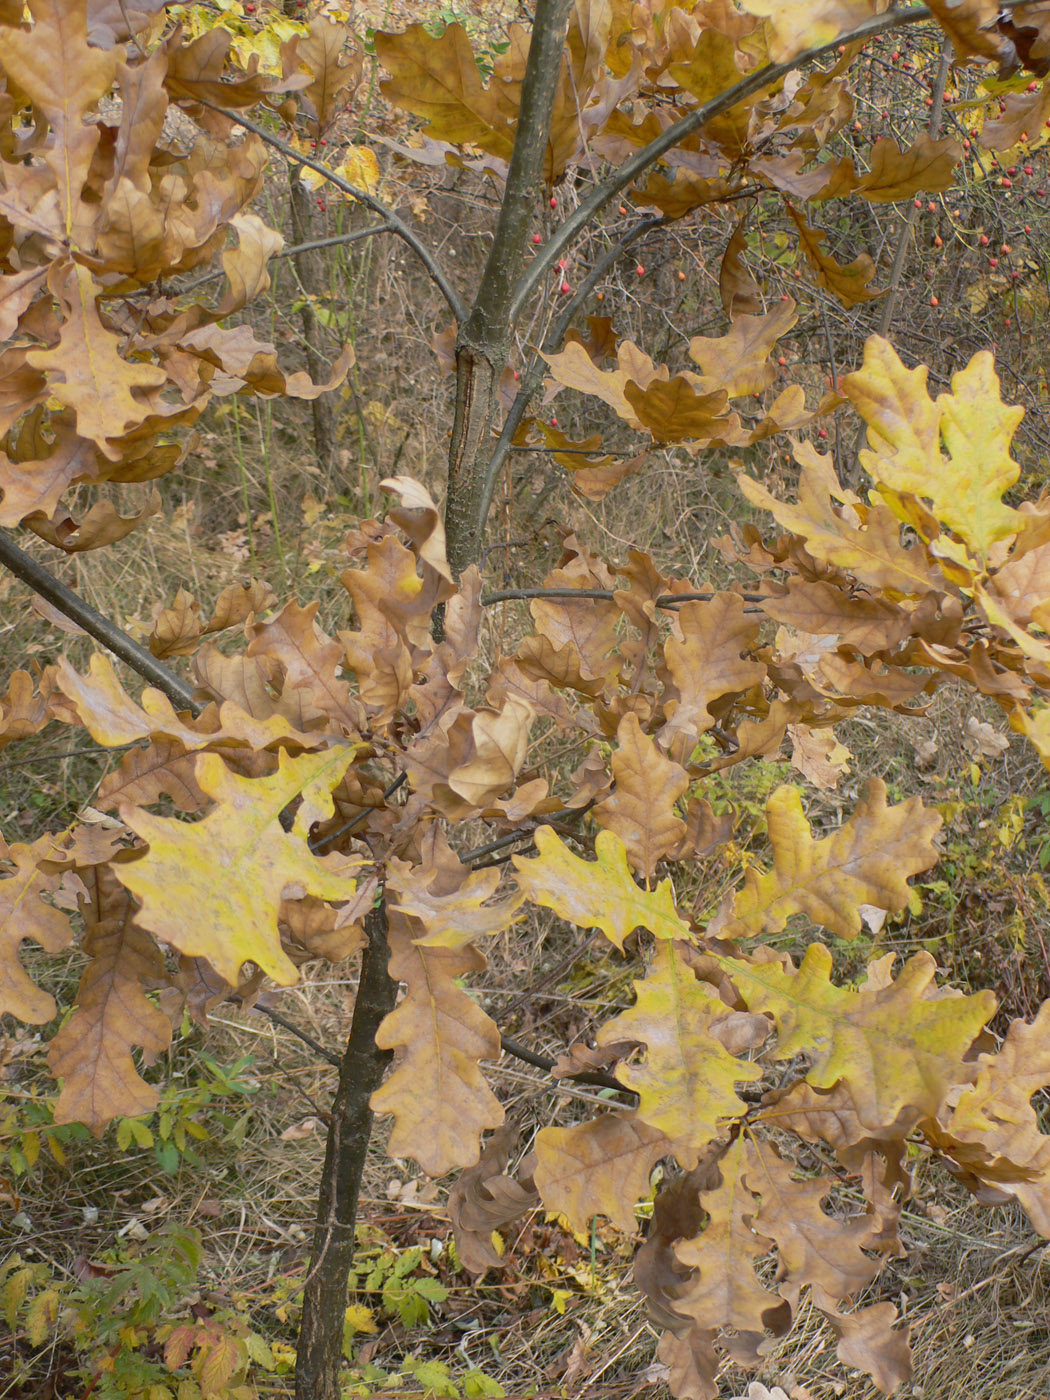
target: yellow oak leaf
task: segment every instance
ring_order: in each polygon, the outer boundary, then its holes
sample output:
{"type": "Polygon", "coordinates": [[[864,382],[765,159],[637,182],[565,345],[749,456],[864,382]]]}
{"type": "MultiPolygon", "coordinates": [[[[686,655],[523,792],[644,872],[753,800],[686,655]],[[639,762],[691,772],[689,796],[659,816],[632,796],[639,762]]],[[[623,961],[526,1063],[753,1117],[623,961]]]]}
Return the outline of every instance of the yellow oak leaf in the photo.
{"type": "Polygon", "coordinates": [[[712,986],[697,979],[674,941],[658,943],[644,982],[635,982],[636,1004],[604,1025],[596,1037],[599,1047],[634,1040],[645,1046],[647,1052],[641,1064],[621,1063],[615,1072],[619,1081],[639,1095],[638,1118],[675,1141],[675,1156],[688,1171],[696,1166],[701,1151],[723,1130],[725,1120],[739,1118],[747,1106],[735,1093],[734,1084],[761,1079],[763,1070],[755,1063],[732,1056],[712,1033],[711,1029],[732,1013],[712,986]]]}
{"type": "Polygon", "coordinates": [[[717,918],[709,931],[723,938],[740,938],[782,931],[791,915],[800,912],[844,939],[854,939],[864,927],[857,906],[870,905],[893,912],[906,908],[910,895],[907,878],[934,865],[940,857],[932,841],[942,825],[941,816],[914,797],[892,807],[887,805],[885,783],[873,778],[849,820],[831,836],[815,841],[803,812],[800,793],[794,786],[782,785],[771,795],[765,811],[775,862],[770,870],[748,869],[743,888],[717,918]]]}
{"type": "Polygon", "coordinates": [[[825,945],[811,943],[798,969],[773,962],[751,962],[715,955],[750,1010],[771,1013],[779,1034],[774,1057],[783,1061],[804,1053],[812,1060],[805,1081],[814,1088],[830,1090],[841,1081],[853,1099],[860,1122],[873,1129],[893,1123],[905,1109],[917,1116],[934,1116],[951,1087],[971,1081],[975,1069],[964,1057],[996,1008],[995,996],[987,990],[968,996],[938,996],[933,981],[937,963],[924,951],[908,960],[895,982],[876,976],[858,990],[835,986],[829,979],[832,957],[825,945]]]}
{"type": "Polygon", "coordinates": [[[625,940],[635,928],[644,927],[658,938],[692,941],[693,935],[675,909],[671,880],[664,879],[652,893],[639,888],[630,873],[624,842],[611,831],[600,831],[595,842],[596,861],[586,861],[573,854],[550,827],[542,826],[536,831],[535,842],[540,854],[536,859],[513,856],[519,887],[532,902],[552,909],[555,913],[582,928],[598,927],[621,952],[625,940]]]}
{"type": "Polygon", "coordinates": [[[150,845],[140,858],[114,867],[119,880],[143,903],[137,921],[187,957],[204,957],[224,980],[235,986],[243,962],[252,961],[281,985],[296,983],[299,974],[281,947],[278,927],[279,901],[286,890],[344,902],[354,894],[354,881],[326,867],[307,847],[302,827],[332,814],[331,790],[340,780],[355,750],[341,746],[292,759],[282,752],[278,772],[262,778],[243,778],[230,771],[217,754],[199,754],[195,766],[196,783],[217,804],[202,820],[192,823],[161,817],[125,803],[120,810],[124,822],[150,845]],[[295,832],[284,832],[278,819],[290,802],[301,794],[304,800],[295,832]]]}
{"type": "MultiPolygon", "coordinates": [[[[992,354],[981,351],[951,379],[952,392],[931,400],[926,389],[926,367],[907,371],[889,342],[876,335],[867,340],[862,368],[843,378],[843,389],[868,426],[868,445],[860,460],[893,510],[929,539],[933,532],[896,503],[901,495],[929,501],[933,516],[985,561],[993,545],[1013,538],[1028,522],[1025,516],[1003,502],[1002,494],[1016,483],[1021,468],[1010,455],[1011,439],[1023,415],[1023,409],[1002,404],[992,354]]],[[[965,563],[946,540],[937,538],[937,552],[965,563]]]]}

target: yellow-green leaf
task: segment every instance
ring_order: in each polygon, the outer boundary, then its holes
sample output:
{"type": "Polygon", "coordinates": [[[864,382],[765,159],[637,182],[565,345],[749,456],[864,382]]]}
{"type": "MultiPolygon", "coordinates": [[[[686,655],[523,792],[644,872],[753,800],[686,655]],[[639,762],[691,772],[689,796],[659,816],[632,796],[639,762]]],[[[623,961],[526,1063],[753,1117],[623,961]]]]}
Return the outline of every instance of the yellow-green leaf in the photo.
{"type": "Polygon", "coordinates": [[[341,779],[354,751],[347,745],[292,759],[282,752],[278,772],[262,778],[244,778],[231,772],[216,754],[198,754],[195,771],[198,785],[217,805],[199,822],[189,823],[161,817],[127,804],[120,809],[123,821],[149,844],[149,850],[136,861],[114,867],[121,882],[143,903],[137,921],[187,957],[204,957],[228,983],[236,984],[242,962],[253,961],[277,982],[288,985],[298,980],[297,970],[281,948],[278,926],[279,900],[290,886],[323,899],[348,900],[354,892],[354,882],[330,870],[308,850],[302,835],[283,831],[279,816],[294,798],[305,792],[314,820],[332,813],[330,790],[341,779]]]}
{"type": "Polygon", "coordinates": [[[539,827],[534,838],[540,854],[536,859],[513,857],[519,886],[531,901],[546,907],[581,928],[598,927],[620,951],[633,929],[643,926],[660,939],[692,940],[692,932],[675,910],[672,883],[665,878],[652,892],[638,888],[629,870],[623,841],[611,831],[600,831],[595,842],[596,861],[587,861],[575,856],[550,827],[539,827]]]}

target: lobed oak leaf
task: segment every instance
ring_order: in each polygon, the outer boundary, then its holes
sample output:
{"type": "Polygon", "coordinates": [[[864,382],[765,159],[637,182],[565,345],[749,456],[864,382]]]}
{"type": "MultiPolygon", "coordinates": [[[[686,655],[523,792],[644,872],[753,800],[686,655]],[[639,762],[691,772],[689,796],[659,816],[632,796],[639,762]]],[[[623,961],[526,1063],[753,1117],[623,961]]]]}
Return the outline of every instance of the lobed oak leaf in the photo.
{"type": "Polygon", "coordinates": [[[744,262],[743,256],[747,246],[746,239],[747,215],[738,224],[727,245],[719,271],[719,289],[724,313],[730,320],[742,314],[757,314],[763,311],[763,300],[760,287],[744,262]]]}
{"type": "Polygon", "coordinates": [[[407,476],[398,476],[381,480],[381,488],[396,495],[400,504],[390,509],[389,516],[401,527],[411,540],[413,548],[420,559],[453,588],[454,580],[447,561],[445,531],[441,514],[430,495],[420,483],[407,476]]]}
{"type": "Polygon", "coordinates": [[[1027,524],[1024,515],[1002,502],[1002,494],[1016,483],[1020,469],[1009,453],[1011,439],[1024,411],[1002,405],[992,354],[980,351],[952,379],[952,392],[931,401],[926,391],[926,368],[906,371],[892,346],[878,336],[869,338],[861,368],[843,379],[844,390],[868,426],[868,449],[861,453],[861,462],[895,509],[894,495],[903,494],[930,501],[933,515],[985,561],[994,545],[1013,538],[1027,524]],[[947,457],[940,451],[942,437],[947,457]]]}
{"type": "Polygon", "coordinates": [[[868,173],[860,177],[855,187],[856,193],[871,203],[891,203],[910,198],[920,191],[931,193],[950,189],[955,182],[954,168],[963,155],[962,145],[952,139],[935,139],[925,133],[921,133],[905,152],[891,138],[884,138],[871,148],[871,167],[868,173]]]}
{"type": "Polygon", "coordinates": [[[276,664],[282,673],[281,690],[282,706],[296,703],[300,716],[300,724],[307,728],[321,716],[347,734],[355,734],[364,728],[366,723],[363,708],[351,692],[348,683],[336,674],[343,662],[344,648],[327,636],[315,620],[319,605],[315,600],[302,609],[292,600],[271,621],[254,624],[250,631],[251,639],[245,654],[246,659],[257,657],[276,664]]]}
{"type": "Polygon", "coordinates": [[[234,703],[221,704],[216,725],[214,711],[191,724],[181,719],[166,696],[154,687],[145,687],[139,705],[124,690],[107,655],[93,653],[87,677],[77,673],[65,657],[60,657],[54,670],[54,688],[47,699],[51,714],[65,723],[81,723],[98,743],[116,748],[142,740],[174,739],[193,750],[216,744],[263,749],[290,740],[307,749],[324,743],[323,736],[304,734],[279,714],[257,719],[234,703]]]}
{"type": "Polygon", "coordinates": [[[601,1027],[596,1039],[599,1047],[622,1041],[635,1041],[647,1048],[641,1064],[622,1062],[615,1072],[619,1081],[639,1095],[637,1117],[673,1140],[675,1156],[687,1171],[696,1167],[701,1153],[725,1130],[725,1121],[739,1118],[748,1108],[735,1092],[734,1085],[762,1078],[760,1066],[732,1055],[715,1035],[713,1029],[731,1013],[712,986],[697,979],[675,941],[658,942],[644,981],[635,982],[636,1004],[601,1027]]]}
{"type": "Polygon", "coordinates": [[[411,25],[400,34],[377,32],[374,37],[377,57],[389,75],[380,86],[386,99],[426,121],[425,132],[435,138],[458,146],[470,144],[509,162],[514,142],[513,111],[501,102],[494,83],[486,89],[466,31],[460,23],[451,23],[438,39],[422,24],[411,25]]]}
{"type": "Polygon", "coordinates": [[[281,48],[282,73],[286,80],[295,75],[305,75],[309,81],[300,90],[320,133],[328,126],[360,83],[364,68],[364,52],[348,25],[336,22],[328,15],[317,15],[310,19],[307,35],[294,34],[281,48]]]}
{"type": "Polygon", "coordinates": [[[0,878],[0,1014],[9,1013],[30,1024],[45,1024],[57,1014],[56,1002],[50,994],[37,987],[24,970],[19,959],[19,949],[23,940],[30,939],[38,943],[51,955],[67,949],[73,938],[68,917],[62,910],[45,902],[43,896],[53,896],[62,877],[51,861],[54,838],[49,835],[40,838],[31,845],[20,843],[0,847],[0,856],[14,868],[0,878]]]}
{"type": "Polygon", "coordinates": [[[793,914],[800,913],[844,939],[854,939],[864,928],[858,906],[870,904],[896,913],[906,907],[911,896],[907,878],[934,865],[940,857],[933,841],[943,822],[938,812],[924,808],[918,796],[891,807],[887,805],[885,783],[873,778],[849,820],[832,835],[815,841],[803,812],[798,788],[780,785],[766,804],[766,816],[775,864],[767,871],[748,869],[744,886],[710,927],[721,938],[741,938],[782,931],[793,914]]]}
{"type": "Polygon", "coordinates": [[[523,1181],[506,1174],[506,1169],[519,1135],[518,1128],[507,1125],[496,1130],[488,1140],[477,1164],[462,1173],[448,1193],[448,1208],[460,1260],[471,1273],[482,1274],[489,1268],[503,1268],[508,1261],[505,1255],[498,1254],[493,1246],[492,1235],[536,1207],[539,1198],[528,1177],[523,1181]]]}
{"type": "Polygon", "coordinates": [[[1012,46],[1006,34],[999,30],[1000,8],[996,0],[932,0],[929,7],[934,17],[952,41],[954,52],[959,58],[974,56],[993,59],[1005,58],[1012,46]]]}
{"type": "Polygon", "coordinates": [[[688,601],[677,612],[677,633],[664,644],[664,659],[667,676],[664,705],[668,718],[656,737],[661,745],[680,758],[689,754],[700,736],[712,728],[716,721],[710,706],[725,696],[745,691],[765,680],[766,668],[762,663],[744,656],[758,637],[759,620],[745,615],[744,602],[737,594],[719,593],[710,601],[688,601]]]}
{"type": "MultiPolygon", "coordinates": [[[[900,523],[884,503],[863,508],[860,501],[839,484],[830,456],[822,456],[808,441],[795,446],[794,454],[801,467],[797,506],[780,501],[765,485],[741,474],[736,479],[741,492],[753,504],[769,511],[783,528],[799,535],[813,558],[845,569],[876,592],[917,596],[943,585],[920,549],[900,544],[900,523]]],[[[925,446],[915,451],[915,461],[924,460],[925,446]]],[[[923,429],[920,443],[930,442],[928,431],[923,429]]]]}
{"type": "Polygon", "coordinates": [[[874,1130],[893,1124],[906,1109],[933,1117],[953,1085],[967,1083],[973,1078],[973,1067],[964,1057],[995,1009],[995,998],[989,990],[965,997],[937,997],[933,981],[937,965],[927,953],[916,954],[905,965],[896,982],[855,990],[830,983],[831,953],[821,944],[810,944],[798,970],[767,962],[748,963],[715,955],[749,1009],[773,1014],[777,1025],[776,1060],[806,1053],[812,1062],[805,1081],[815,1089],[830,1090],[841,1080],[852,1096],[860,1122],[874,1130]]]}
{"type": "Polygon", "coordinates": [[[739,315],[734,318],[727,333],[716,337],[695,337],[689,341],[689,355],[705,375],[701,387],[709,392],[717,388],[724,389],[730,398],[760,394],[774,382],[776,374],[769,358],[778,340],[786,334],[797,321],[797,304],[789,298],[769,312],[759,315],[739,315]]]}
{"type": "Polygon", "coordinates": [[[200,811],[209,801],[197,784],[195,776],[195,754],[176,739],[165,739],[143,746],[131,747],[121,758],[119,767],[103,777],[95,801],[95,806],[103,811],[114,809],[124,802],[140,806],[152,805],[166,794],[177,809],[190,814],[200,811]]]}
{"type": "Polygon", "coordinates": [[[40,155],[53,172],[65,236],[71,236],[79,216],[81,196],[101,134],[98,126],[86,119],[90,111],[112,86],[118,59],[116,52],[88,46],[88,6],[69,4],[65,0],[32,0],[30,11],[34,23],[30,29],[3,26],[0,30],[0,63],[18,92],[25,95],[45,122],[51,138],[43,147],[40,155]]]}
{"type": "Polygon", "coordinates": [[[863,253],[847,264],[839,263],[823,246],[827,236],[825,231],[811,227],[791,204],[786,207],[799,232],[800,245],[816,274],[817,283],[835,295],[845,308],[850,308],[878,298],[882,293],[868,285],[876,273],[875,264],[869,255],[863,253]]]}
{"type": "Polygon", "coordinates": [[[881,1262],[863,1251],[872,1249],[875,1223],[870,1213],[845,1219],[834,1217],[822,1209],[822,1203],[837,1182],[831,1175],[797,1181],[792,1174],[793,1164],[784,1161],[772,1146],[755,1137],[746,1176],[749,1187],[762,1199],[754,1222],[759,1232],[776,1242],[779,1259],[778,1275],[795,1285],[819,1286],[836,1301],[860,1291],[880,1272],[881,1262]]]}
{"type": "Polygon", "coordinates": [[[143,903],[137,921],[186,957],[205,957],[219,976],[236,985],[243,962],[251,961],[278,982],[288,986],[298,980],[298,973],[280,946],[277,919],[280,898],[288,889],[340,902],[354,895],[354,883],[343,874],[332,873],[308,850],[304,838],[308,825],[333,811],[330,789],[340,780],[354,753],[353,747],[342,746],[292,759],[282,752],[278,772],[262,778],[243,778],[233,773],[215,753],[198,754],[194,771],[198,786],[216,804],[201,821],[190,823],[164,818],[123,803],[119,811],[126,824],[150,846],[143,855],[114,869],[122,884],[143,903]],[[290,802],[302,795],[303,801],[294,832],[283,831],[279,818],[290,802]],[[193,891],[192,917],[171,899],[172,890],[193,891]]]}
{"type": "Polygon", "coordinates": [[[636,715],[629,713],[620,722],[617,732],[617,747],[611,758],[615,787],[611,795],[603,799],[594,810],[595,819],[602,828],[613,832],[623,841],[631,867],[649,882],[655,874],[657,864],[681,848],[686,834],[685,824],[676,812],[675,806],[690,784],[684,768],[663,756],[650,737],[643,732],[636,715]]]}
{"type": "Polygon", "coordinates": [[[840,779],[848,773],[851,753],[837,738],[831,728],[818,729],[805,725],[788,725],[788,735],[792,743],[791,765],[821,791],[835,790],[840,779]]]}
{"type": "Polygon", "coordinates": [[[422,863],[415,865],[391,856],[386,863],[388,887],[396,897],[390,906],[422,923],[424,934],[414,940],[418,946],[456,949],[477,939],[501,932],[515,922],[523,897],[519,893],[497,904],[490,903],[502,878],[498,867],[474,871],[461,864],[442,837],[445,849],[440,865],[436,864],[434,845],[439,833],[435,827],[434,834],[425,836],[422,863]]]}
{"type": "Polygon", "coordinates": [[[770,60],[777,63],[784,62],[807,49],[829,43],[842,33],[857,27],[879,9],[876,0],[819,0],[800,3],[796,0],[746,0],[744,8],[748,13],[768,20],[767,41],[770,60]]]}
{"type": "Polygon", "coordinates": [[[153,629],[149,639],[149,648],[153,655],[162,658],[175,655],[192,655],[197,648],[202,632],[199,603],[181,585],[171,606],[167,608],[162,608],[155,618],[153,629]]]}
{"type": "Polygon", "coordinates": [[[1016,1197],[1041,1235],[1050,1232],[1050,1137],[1043,1133],[1031,1099],[1050,1082],[1050,1002],[1044,1004],[1033,1022],[1013,1020],[999,1052],[980,1055],[975,1081],[960,1093],[950,1113],[943,1112],[937,1123],[923,1126],[929,1140],[935,1149],[958,1163],[972,1189],[976,1183],[993,1185],[1007,1197],[1016,1197]]]}
{"type": "Polygon", "coordinates": [[[542,1127],[535,1140],[536,1164],[532,1179],[545,1209],[564,1216],[575,1231],[585,1234],[595,1216],[604,1215],[624,1233],[635,1233],[635,1203],[648,1194],[650,1173],[657,1161],[673,1149],[664,1135],[631,1113],[610,1113],[566,1127],[542,1127]]]}
{"type": "Polygon", "coordinates": [[[854,1313],[841,1313],[819,1289],[814,1291],[815,1300],[839,1338],[836,1355],[844,1365],[855,1367],[871,1377],[879,1390],[888,1395],[912,1378],[912,1368],[907,1325],[895,1330],[892,1325],[898,1316],[897,1309],[889,1302],[873,1304],[854,1313]]]}
{"type": "Polygon", "coordinates": [[[111,501],[104,499],[95,503],[79,521],[59,513],[50,519],[36,513],[28,515],[22,523],[40,537],[69,554],[78,553],[105,547],[122,539],[133,532],[143,522],[161,511],[161,499],[159,491],[153,490],[148,502],[136,513],[130,516],[122,516],[111,501]]]}
{"type": "Polygon", "coordinates": [[[624,395],[638,424],[652,435],[654,441],[660,444],[688,441],[704,443],[717,436],[724,440],[732,426],[727,419],[728,397],[723,389],[708,393],[698,393],[686,375],[678,375],[666,382],[655,378],[645,389],[629,378],[624,386],[624,395]]]}
{"type": "Polygon", "coordinates": [[[258,215],[251,213],[240,213],[230,217],[229,226],[237,235],[237,247],[223,251],[221,262],[229,285],[214,313],[216,317],[227,317],[270,288],[268,263],[284,246],[284,236],[266,225],[258,215]]]}
{"type": "Polygon", "coordinates": [[[202,628],[205,633],[211,634],[240,624],[254,613],[261,612],[272,606],[276,597],[269,584],[252,578],[247,584],[230,584],[222,590],[216,599],[212,614],[202,628]]]}
{"type": "Polygon", "coordinates": [[[132,1056],[132,1045],[140,1046],[149,1058],[163,1054],[171,1039],[171,1025],[167,1017],[146,995],[144,988],[164,978],[163,959],[151,937],[135,923],[135,904],[110,867],[95,866],[89,880],[90,901],[85,911],[84,952],[90,960],[81,975],[74,1012],[51,1041],[47,1058],[51,1073],[64,1081],[54,1111],[55,1123],[82,1122],[98,1137],[115,1117],[136,1117],[151,1112],[159,1101],[156,1089],[142,1079],[132,1056]]]}
{"type": "Polygon", "coordinates": [[[685,168],[678,168],[671,180],[658,173],[649,173],[645,185],[632,191],[632,199],[640,206],[656,207],[668,219],[679,219],[709,204],[723,203],[734,188],[726,179],[702,177],[685,168]]]}
{"type": "Polygon", "coordinates": [[[121,451],[109,442],[142,421],[149,409],[146,403],[134,393],[161,388],[168,377],[159,365],[144,364],[124,357],[120,352],[120,339],[101,320],[97,302],[103,291],[88,270],[78,263],[55,261],[47,281],[65,316],[57,345],[28,351],[26,358],[29,365],[48,374],[50,391],[58,401],[75,412],[78,435],[93,442],[102,455],[117,461],[121,451]]]}
{"type": "Polygon", "coordinates": [[[6,695],[0,696],[0,749],[11,742],[37,733],[47,724],[49,717],[45,701],[28,672],[20,669],[12,674],[6,695]]]}
{"type": "Polygon", "coordinates": [[[467,974],[483,970],[486,961],[475,948],[426,948],[413,941],[408,921],[394,909],[390,918],[390,976],[405,983],[405,997],[382,1022],[375,1041],[379,1048],[396,1051],[396,1065],[384,1084],[371,1097],[373,1112],[395,1116],[388,1144],[389,1155],[413,1157],[428,1174],[437,1178],[458,1167],[470,1167],[479,1161],[481,1134],[502,1124],[505,1113],[479,1070],[479,1061],[500,1058],[499,1028],[458,983],[467,974]]]}
{"type": "Polygon", "coordinates": [[[722,1181],[716,1188],[700,1191],[700,1201],[709,1218],[705,1228],[693,1238],[680,1241],[675,1247],[676,1259],[690,1274],[675,1302],[676,1310],[693,1320],[698,1327],[717,1329],[732,1327],[741,1332],[762,1334],[768,1329],[781,1335],[791,1323],[791,1305],[761,1283],[752,1265],[770,1251],[772,1238],[762,1233],[757,1221],[759,1200],[749,1184],[748,1173],[754,1162],[757,1150],[743,1133],[732,1142],[717,1162],[722,1181]]]}
{"type": "MultiPolygon", "coordinates": [[[[580,341],[569,340],[562,351],[556,354],[542,354],[556,383],[596,397],[606,403],[623,419],[635,428],[640,426],[633,409],[625,394],[625,387],[631,376],[635,358],[643,364],[647,358],[629,341],[622,342],[617,352],[618,368],[612,371],[600,369],[580,341]]],[[[654,375],[638,381],[645,389],[654,375]]],[[[665,369],[664,378],[668,377],[665,369]]]]}
{"type": "Polygon", "coordinates": [[[657,939],[693,940],[689,927],[676,912],[671,881],[664,879],[653,892],[640,889],[630,874],[623,842],[612,831],[600,831],[595,842],[596,861],[590,862],[574,855],[549,826],[540,826],[534,836],[539,855],[534,859],[512,856],[519,887],[532,902],[548,908],[580,928],[599,928],[621,952],[626,938],[638,927],[647,928],[657,939]]]}

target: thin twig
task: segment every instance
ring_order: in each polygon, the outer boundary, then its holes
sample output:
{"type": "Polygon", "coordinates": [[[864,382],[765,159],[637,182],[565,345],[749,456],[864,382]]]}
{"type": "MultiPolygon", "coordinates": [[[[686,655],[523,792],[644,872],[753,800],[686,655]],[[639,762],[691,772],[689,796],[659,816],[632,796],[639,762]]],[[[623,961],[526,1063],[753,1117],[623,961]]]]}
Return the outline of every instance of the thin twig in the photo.
{"type": "MultiPolygon", "coordinates": [[[[482,595],[480,601],[483,606],[492,606],[506,601],[540,599],[593,600],[613,600],[618,592],[629,592],[627,590],[556,588],[520,588],[494,591],[482,595]]],[[[692,591],[660,595],[653,600],[655,605],[662,608],[670,608],[692,601],[710,601],[719,595],[711,591],[692,591]]],[[[760,604],[771,600],[769,596],[749,593],[736,593],[743,601],[760,604]]]]}
{"type": "MultiPolygon", "coordinates": [[[[504,1052],[526,1063],[549,1072],[553,1070],[557,1062],[548,1056],[536,1053],[515,1040],[501,1034],[500,1041],[504,1052]]],[[[599,1071],[580,1071],[557,1077],[578,1084],[583,1084],[608,1089],[637,1098],[636,1094],[617,1081],[614,1077],[599,1071]]]]}
{"type": "Polygon", "coordinates": [[[389,207],[366,191],[350,183],[324,163],[296,148],[251,119],[238,113],[207,102],[198,97],[195,101],[255,134],[266,143],[300,165],[304,165],[322,175],[332,185],[380,215],[389,225],[390,231],[400,238],[414,251],[441,292],[457,320],[462,321],[467,313],[466,305],[429,249],[405,222],[389,207]]]}
{"type": "MultiPolygon", "coordinates": [[[[376,235],[393,231],[393,227],[388,221],[339,235],[332,235],[284,247],[273,254],[270,260],[284,259],[334,246],[349,244],[376,235]]],[[[215,269],[182,286],[172,288],[173,292],[180,296],[188,294],[208,283],[226,276],[225,269],[215,269]]],[[[120,294],[122,300],[145,296],[154,296],[156,292],[154,287],[145,287],[136,290],[120,294]]]]}
{"type": "Polygon", "coordinates": [[[0,531],[0,561],[14,574],[163,693],[177,706],[198,715],[205,707],[195,696],[192,688],[112,621],[100,613],[24,551],[4,531],[0,531]]]}

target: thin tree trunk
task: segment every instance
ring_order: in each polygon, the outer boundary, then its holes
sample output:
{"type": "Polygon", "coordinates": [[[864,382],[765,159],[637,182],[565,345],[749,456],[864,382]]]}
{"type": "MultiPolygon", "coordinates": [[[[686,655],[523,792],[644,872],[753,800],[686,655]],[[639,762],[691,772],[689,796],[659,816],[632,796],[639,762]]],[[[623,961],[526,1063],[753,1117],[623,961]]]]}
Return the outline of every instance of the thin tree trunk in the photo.
{"type": "Polygon", "coordinates": [[[354,1256],[357,1206],[372,1126],[371,1095],[380,1084],[390,1053],[379,1050],[374,1042],[380,1022],[394,1007],[398,985],[388,976],[387,908],[382,902],[365,919],[367,938],[351,1029],[340,1068],[338,1086],[332,1110],[299,1337],[295,1381],[295,1400],[340,1400],[339,1374],[343,1359],[342,1347],[349,1274],[354,1256]]]}
{"type": "MultiPolygon", "coordinates": [[[[328,376],[329,370],[323,354],[323,330],[317,318],[311,299],[321,297],[326,290],[324,260],[320,250],[296,253],[292,259],[301,289],[304,294],[304,303],[300,314],[305,344],[307,369],[315,383],[323,382],[328,376]]],[[[315,449],[319,466],[330,480],[337,469],[337,437],[335,411],[330,395],[323,394],[311,401],[315,449]]],[[[313,239],[313,215],[308,191],[298,178],[298,170],[292,169],[290,183],[290,208],[293,240],[296,245],[313,239]]]]}
{"type": "Polygon", "coordinates": [[[460,325],[457,341],[457,391],[450,454],[445,519],[449,563],[455,576],[482,557],[487,501],[486,476],[493,445],[491,437],[499,378],[507,363],[513,328],[512,308],[534,214],[541,199],[550,125],[572,0],[537,0],[512,156],[497,227],[477,295],[465,324],[460,325]]]}

